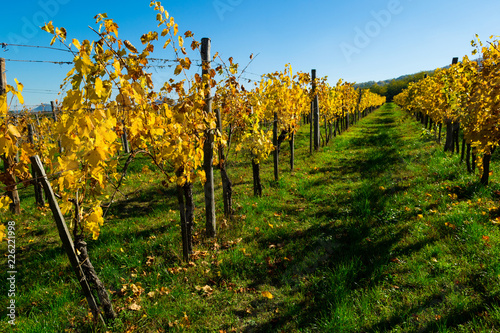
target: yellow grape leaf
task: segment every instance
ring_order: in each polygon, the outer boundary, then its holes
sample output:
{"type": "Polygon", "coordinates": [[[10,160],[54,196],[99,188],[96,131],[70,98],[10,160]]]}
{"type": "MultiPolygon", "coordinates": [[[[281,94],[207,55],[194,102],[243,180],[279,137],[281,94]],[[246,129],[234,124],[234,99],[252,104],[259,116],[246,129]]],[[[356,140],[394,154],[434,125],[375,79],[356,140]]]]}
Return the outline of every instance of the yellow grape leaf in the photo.
{"type": "Polygon", "coordinates": [[[2,210],[6,211],[8,209],[11,202],[11,199],[7,196],[3,196],[1,197],[0,198],[0,211],[2,210]]]}
{"type": "Polygon", "coordinates": [[[42,31],[43,30],[49,33],[53,34],[54,32],[54,27],[52,21],[51,21],[47,23],[42,27],[42,31]]]}
{"type": "Polygon", "coordinates": [[[9,135],[17,138],[21,137],[21,135],[15,126],[11,124],[8,124],[8,131],[9,135]]]}
{"type": "Polygon", "coordinates": [[[73,39],[72,41],[73,45],[78,49],[76,50],[80,50],[81,49],[81,45],[79,41],[77,39],[73,39]]]}
{"type": "Polygon", "coordinates": [[[105,26],[107,31],[111,33],[112,32],[114,33],[117,38],[118,36],[118,29],[117,31],[118,25],[111,20],[105,20],[105,26]]]}
{"type": "Polygon", "coordinates": [[[175,71],[174,70],[174,75],[177,75],[181,73],[182,71],[182,65],[178,64],[180,65],[177,65],[175,71]]]}
{"type": "Polygon", "coordinates": [[[102,96],[103,88],[102,81],[98,76],[95,80],[95,92],[98,97],[100,97],[102,96]]]}
{"type": "Polygon", "coordinates": [[[104,150],[99,147],[96,147],[95,149],[90,152],[87,158],[88,161],[91,166],[96,167],[100,161],[104,161],[105,159],[105,154],[104,150]]]}
{"type": "Polygon", "coordinates": [[[67,171],[71,170],[75,170],[79,168],[79,163],[76,159],[76,155],[73,154],[73,155],[66,157],[68,158],[63,159],[60,157],[57,158],[58,163],[61,169],[67,171]]]}
{"type": "Polygon", "coordinates": [[[87,231],[90,231],[94,240],[98,239],[100,231],[100,226],[102,226],[104,222],[102,215],[103,214],[102,209],[98,203],[94,209],[94,211],[85,218],[86,222],[85,226],[87,231]]]}
{"type": "Polygon", "coordinates": [[[101,225],[103,224],[102,209],[100,206],[97,206],[92,213],[88,216],[87,221],[87,222],[92,223],[97,223],[101,225]]]}
{"type": "Polygon", "coordinates": [[[3,240],[6,235],[5,231],[6,227],[4,225],[0,224],[0,243],[3,240]]]}
{"type": "Polygon", "coordinates": [[[206,174],[204,170],[199,170],[198,172],[198,176],[199,176],[202,183],[205,183],[206,181],[206,174]]]}
{"type": "Polygon", "coordinates": [[[263,297],[265,297],[269,299],[272,299],[273,297],[273,295],[268,291],[264,291],[261,293],[263,297]]]}
{"type": "Polygon", "coordinates": [[[72,188],[72,185],[75,184],[76,180],[74,176],[74,172],[73,171],[69,171],[65,173],[64,176],[59,178],[58,181],[61,188],[68,189],[72,188]]]}
{"type": "Polygon", "coordinates": [[[92,178],[96,180],[103,189],[104,187],[104,176],[102,172],[103,171],[102,168],[96,168],[92,173],[92,178]],[[94,171],[98,170],[97,171],[97,172],[94,171]]]}
{"type": "Polygon", "coordinates": [[[1,95],[0,98],[0,114],[4,114],[7,113],[8,109],[7,102],[7,96],[5,95],[1,95]]]}
{"type": "Polygon", "coordinates": [[[125,39],[124,44],[127,48],[128,49],[132,52],[134,53],[138,53],[137,49],[132,45],[130,41],[126,40],[125,39]]]}
{"type": "MultiPolygon", "coordinates": [[[[22,92],[14,92],[14,93],[18,99],[21,104],[24,104],[24,99],[21,93],[22,92]]],[[[22,84],[19,83],[20,86],[21,84],[21,91],[22,89],[22,84]]]]}

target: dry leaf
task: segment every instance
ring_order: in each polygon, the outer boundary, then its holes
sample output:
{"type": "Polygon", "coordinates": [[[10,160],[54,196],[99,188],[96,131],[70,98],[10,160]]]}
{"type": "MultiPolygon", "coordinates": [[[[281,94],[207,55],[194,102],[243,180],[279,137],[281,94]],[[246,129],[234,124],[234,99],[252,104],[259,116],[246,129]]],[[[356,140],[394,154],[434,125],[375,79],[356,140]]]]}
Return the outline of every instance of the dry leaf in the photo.
{"type": "Polygon", "coordinates": [[[273,297],[273,295],[268,291],[263,291],[262,294],[262,296],[268,298],[268,299],[272,299],[273,297]]]}
{"type": "Polygon", "coordinates": [[[127,307],[131,310],[135,311],[139,311],[142,307],[136,303],[134,303],[128,306],[130,307],[127,307]]]}

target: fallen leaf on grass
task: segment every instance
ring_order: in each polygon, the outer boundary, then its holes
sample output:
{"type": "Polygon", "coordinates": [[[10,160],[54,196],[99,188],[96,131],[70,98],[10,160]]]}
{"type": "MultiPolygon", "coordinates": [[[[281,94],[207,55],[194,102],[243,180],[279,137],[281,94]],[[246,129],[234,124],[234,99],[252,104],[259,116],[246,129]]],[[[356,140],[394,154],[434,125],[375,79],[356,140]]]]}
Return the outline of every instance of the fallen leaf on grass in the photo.
{"type": "Polygon", "coordinates": [[[128,308],[131,310],[135,311],[139,311],[142,307],[136,303],[132,303],[134,304],[130,304],[128,308]]]}
{"type": "Polygon", "coordinates": [[[263,297],[265,297],[269,299],[272,299],[273,297],[273,295],[268,291],[264,291],[261,293],[263,297]]]}
{"type": "Polygon", "coordinates": [[[157,288],[157,290],[160,294],[161,295],[165,295],[170,293],[170,290],[168,288],[162,287],[158,290],[157,288]]]}
{"type": "Polygon", "coordinates": [[[195,288],[197,291],[201,291],[207,296],[211,295],[213,292],[213,287],[212,289],[209,285],[205,285],[204,287],[199,286],[195,286],[195,288]]]}
{"type": "Polygon", "coordinates": [[[147,258],[146,265],[148,266],[152,265],[155,259],[156,258],[152,256],[148,256],[147,258]]]}

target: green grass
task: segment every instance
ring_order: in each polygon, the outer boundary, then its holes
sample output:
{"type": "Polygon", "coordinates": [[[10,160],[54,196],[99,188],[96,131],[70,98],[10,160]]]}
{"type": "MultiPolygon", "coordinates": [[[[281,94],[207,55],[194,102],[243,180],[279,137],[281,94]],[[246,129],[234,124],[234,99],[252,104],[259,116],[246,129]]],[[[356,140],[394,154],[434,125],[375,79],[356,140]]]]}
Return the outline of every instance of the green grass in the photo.
{"type": "MultiPolygon", "coordinates": [[[[153,166],[143,158],[135,160],[121,194],[109,213],[100,238],[89,242],[89,255],[100,277],[110,291],[118,317],[114,326],[106,330],[114,332],[182,332],[314,332],[494,332],[500,330],[500,232],[493,220],[499,216],[500,180],[494,173],[489,188],[480,187],[478,175],[468,175],[458,157],[443,153],[442,148],[423,132],[420,126],[392,104],[387,104],[309,157],[308,125],[297,134],[296,172],[288,172],[288,145],[283,145],[280,182],[274,183],[271,161],[262,165],[263,198],[254,198],[249,159],[245,154],[234,156],[227,169],[234,183],[235,216],[229,221],[222,217],[221,186],[217,172],[217,196],[218,236],[214,241],[203,237],[204,215],[202,185],[195,186],[196,217],[195,256],[189,264],[183,263],[176,198],[174,188],[163,188],[153,166]],[[142,173],[143,164],[148,164],[152,173],[142,173]],[[272,300],[263,296],[264,290],[273,294],[272,300]],[[139,304],[140,310],[131,310],[131,304],[139,304]]],[[[23,212],[21,217],[3,216],[2,223],[12,219],[17,222],[17,332],[94,332],[88,307],[62,248],[49,209],[33,209],[32,189],[21,189],[23,212]]],[[[7,282],[0,285],[0,331],[13,331],[6,318],[7,282]]],[[[2,255],[0,272],[5,272],[7,258],[2,255]]],[[[499,161],[493,160],[494,172],[499,161]]],[[[5,241],[0,251],[6,253],[5,241]]]]}

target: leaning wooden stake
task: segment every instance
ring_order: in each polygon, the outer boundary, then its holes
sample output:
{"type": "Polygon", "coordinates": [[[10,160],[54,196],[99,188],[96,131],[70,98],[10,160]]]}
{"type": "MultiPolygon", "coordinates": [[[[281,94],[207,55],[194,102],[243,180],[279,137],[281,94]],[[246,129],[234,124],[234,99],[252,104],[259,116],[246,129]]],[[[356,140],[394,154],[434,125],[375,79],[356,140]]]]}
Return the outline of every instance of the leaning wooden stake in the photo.
{"type": "Polygon", "coordinates": [[[76,254],[74,244],[56,199],[50,183],[46,175],[44,168],[40,159],[37,155],[30,157],[32,165],[39,177],[42,185],[46,193],[47,198],[57,226],[62,243],[72,267],[82,288],[84,294],[94,317],[99,320],[102,324],[106,325],[105,321],[100,312],[97,304],[86,279],[81,267],[81,263],[76,254]]]}

